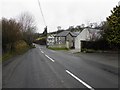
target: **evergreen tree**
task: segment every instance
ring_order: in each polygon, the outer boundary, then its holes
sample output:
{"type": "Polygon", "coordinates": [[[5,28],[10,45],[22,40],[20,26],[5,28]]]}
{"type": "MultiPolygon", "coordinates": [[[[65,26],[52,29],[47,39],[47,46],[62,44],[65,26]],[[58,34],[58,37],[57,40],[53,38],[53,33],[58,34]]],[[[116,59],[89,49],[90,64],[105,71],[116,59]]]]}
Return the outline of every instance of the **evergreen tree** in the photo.
{"type": "Polygon", "coordinates": [[[116,46],[120,45],[120,6],[115,6],[117,7],[113,8],[114,9],[110,12],[112,13],[107,19],[107,21],[109,28],[105,33],[105,35],[107,40],[110,44],[114,44],[116,46]]]}
{"type": "Polygon", "coordinates": [[[47,34],[47,25],[44,29],[43,36],[45,36],[46,38],[47,34]]]}

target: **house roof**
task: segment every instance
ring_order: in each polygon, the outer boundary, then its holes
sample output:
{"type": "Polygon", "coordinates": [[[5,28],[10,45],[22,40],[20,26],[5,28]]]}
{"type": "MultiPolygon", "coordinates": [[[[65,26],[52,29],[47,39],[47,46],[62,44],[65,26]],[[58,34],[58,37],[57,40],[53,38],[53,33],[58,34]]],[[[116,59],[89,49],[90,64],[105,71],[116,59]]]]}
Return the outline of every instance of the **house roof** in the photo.
{"type": "Polygon", "coordinates": [[[76,37],[77,36],[78,36],[80,32],[70,32],[72,36],[76,37]]]}
{"type": "Polygon", "coordinates": [[[54,38],[54,36],[52,35],[50,35],[46,38],[54,38]]]}
{"type": "Polygon", "coordinates": [[[100,38],[101,36],[101,31],[103,30],[97,29],[93,29],[89,28],[87,29],[90,34],[93,38],[100,38]]]}
{"type": "Polygon", "coordinates": [[[87,30],[91,33],[100,33],[101,30],[99,29],[89,29],[87,30]]]}
{"type": "Polygon", "coordinates": [[[60,33],[54,36],[58,37],[63,37],[67,36],[70,32],[71,31],[64,31],[60,33]]]}
{"type": "Polygon", "coordinates": [[[59,37],[64,37],[68,35],[69,34],[71,34],[71,36],[75,37],[79,35],[80,32],[72,32],[68,31],[64,31],[54,36],[59,37]]]}

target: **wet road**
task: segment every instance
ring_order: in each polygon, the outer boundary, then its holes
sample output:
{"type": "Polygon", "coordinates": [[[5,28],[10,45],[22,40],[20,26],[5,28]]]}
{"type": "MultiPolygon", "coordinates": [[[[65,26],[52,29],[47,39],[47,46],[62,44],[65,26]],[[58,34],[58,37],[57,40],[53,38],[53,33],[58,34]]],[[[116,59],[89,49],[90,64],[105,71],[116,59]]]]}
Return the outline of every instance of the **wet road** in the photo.
{"type": "Polygon", "coordinates": [[[91,63],[87,63],[87,59],[85,62],[84,59],[71,54],[69,54],[62,52],[50,50],[45,48],[44,46],[36,45],[36,48],[30,50],[23,55],[19,56],[16,57],[8,61],[10,62],[5,62],[3,65],[3,88],[88,88],[91,90],[93,90],[97,88],[118,88],[118,75],[108,72],[98,67],[97,66],[97,65],[91,63]]]}

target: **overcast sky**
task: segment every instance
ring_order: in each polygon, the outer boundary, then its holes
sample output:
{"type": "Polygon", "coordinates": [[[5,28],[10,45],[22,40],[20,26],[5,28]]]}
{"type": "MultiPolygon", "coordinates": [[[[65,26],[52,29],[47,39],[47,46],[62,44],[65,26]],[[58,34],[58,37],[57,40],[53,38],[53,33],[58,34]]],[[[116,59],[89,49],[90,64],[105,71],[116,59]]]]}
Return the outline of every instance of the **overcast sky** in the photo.
{"type": "MultiPolygon", "coordinates": [[[[119,0],[39,0],[41,4],[42,9],[45,19],[46,23],[48,27],[48,32],[56,31],[57,30],[57,26],[61,26],[64,29],[68,28],[70,26],[74,26],[81,25],[82,23],[86,24],[89,22],[100,22],[106,20],[106,17],[110,15],[111,14],[110,10],[111,10],[117,5],[118,5],[119,0]]],[[[38,0],[0,0],[0,7],[2,11],[1,13],[2,13],[0,17],[11,18],[16,18],[21,14],[19,13],[26,12],[30,12],[35,18],[36,24],[38,28],[37,32],[43,33],[43,29],[45,26],[42,17],[39,7],[38,2],[38,0]]]]}

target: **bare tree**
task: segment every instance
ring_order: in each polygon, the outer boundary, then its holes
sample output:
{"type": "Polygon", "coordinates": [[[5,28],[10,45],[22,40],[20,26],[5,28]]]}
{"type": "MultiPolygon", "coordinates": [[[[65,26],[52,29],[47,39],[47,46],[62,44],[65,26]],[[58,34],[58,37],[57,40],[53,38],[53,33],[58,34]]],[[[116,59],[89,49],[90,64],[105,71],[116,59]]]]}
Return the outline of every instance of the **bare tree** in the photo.
{"type": "Polygon", "coordinates": [[[61,26],[58,26],[57,29],[60,30],[61,30],[61,26]]]}
{"type": "Polygon", "coordinates": [[[90,27],[92,28],[93,27],[93,23],[90,23],[89,26],[90,27]]]}
{"type": "Polygon", "coordinates": [[[14,50],[14,43],[22,38],[21,35],[20,28],[20,24],[15,21],[17,20],[13,19],[8,20],[4,18],[2,18],[2,46],[3,50],[5,50],[8,44],[9,46],[8,50],[9,49],[10,50],[14,50]]]}
{"type": "Polygon", "coordinates": [[[94,28],[97,28],[95,29],[99,28],[98,23],[96,22],[93,23],[94,28]]]}
{"type": "Polygon", "coordinates": [[[31,16],[33,15],[28,12],[23,12],[25,13],[21,13],[19,17],[19,20],[18,20],[21,24],[23,28],[22,29],[25,33],[29,28],[33,28],[31,29],[35,28],[36,24],[35,26],[35,20],[33,16],[31,16]]]}
{"type": "Polygon", "coordinates": [[[19,15],[19,20],[18,21],[21,25],[22,28],[21,29],[23,37],[23,38],[30,46],[32,44],[33,40],[33,34],[35,33],[36,29],[35,21],[33,16],[28,12],[23,12],[25,13],[21,13],[20,17],[19,15]]]}
{"type": "Polygon", "coordinates": [[[81,24],[81,28],[84,28],[85,26],[85,24],[81,24]]]}

